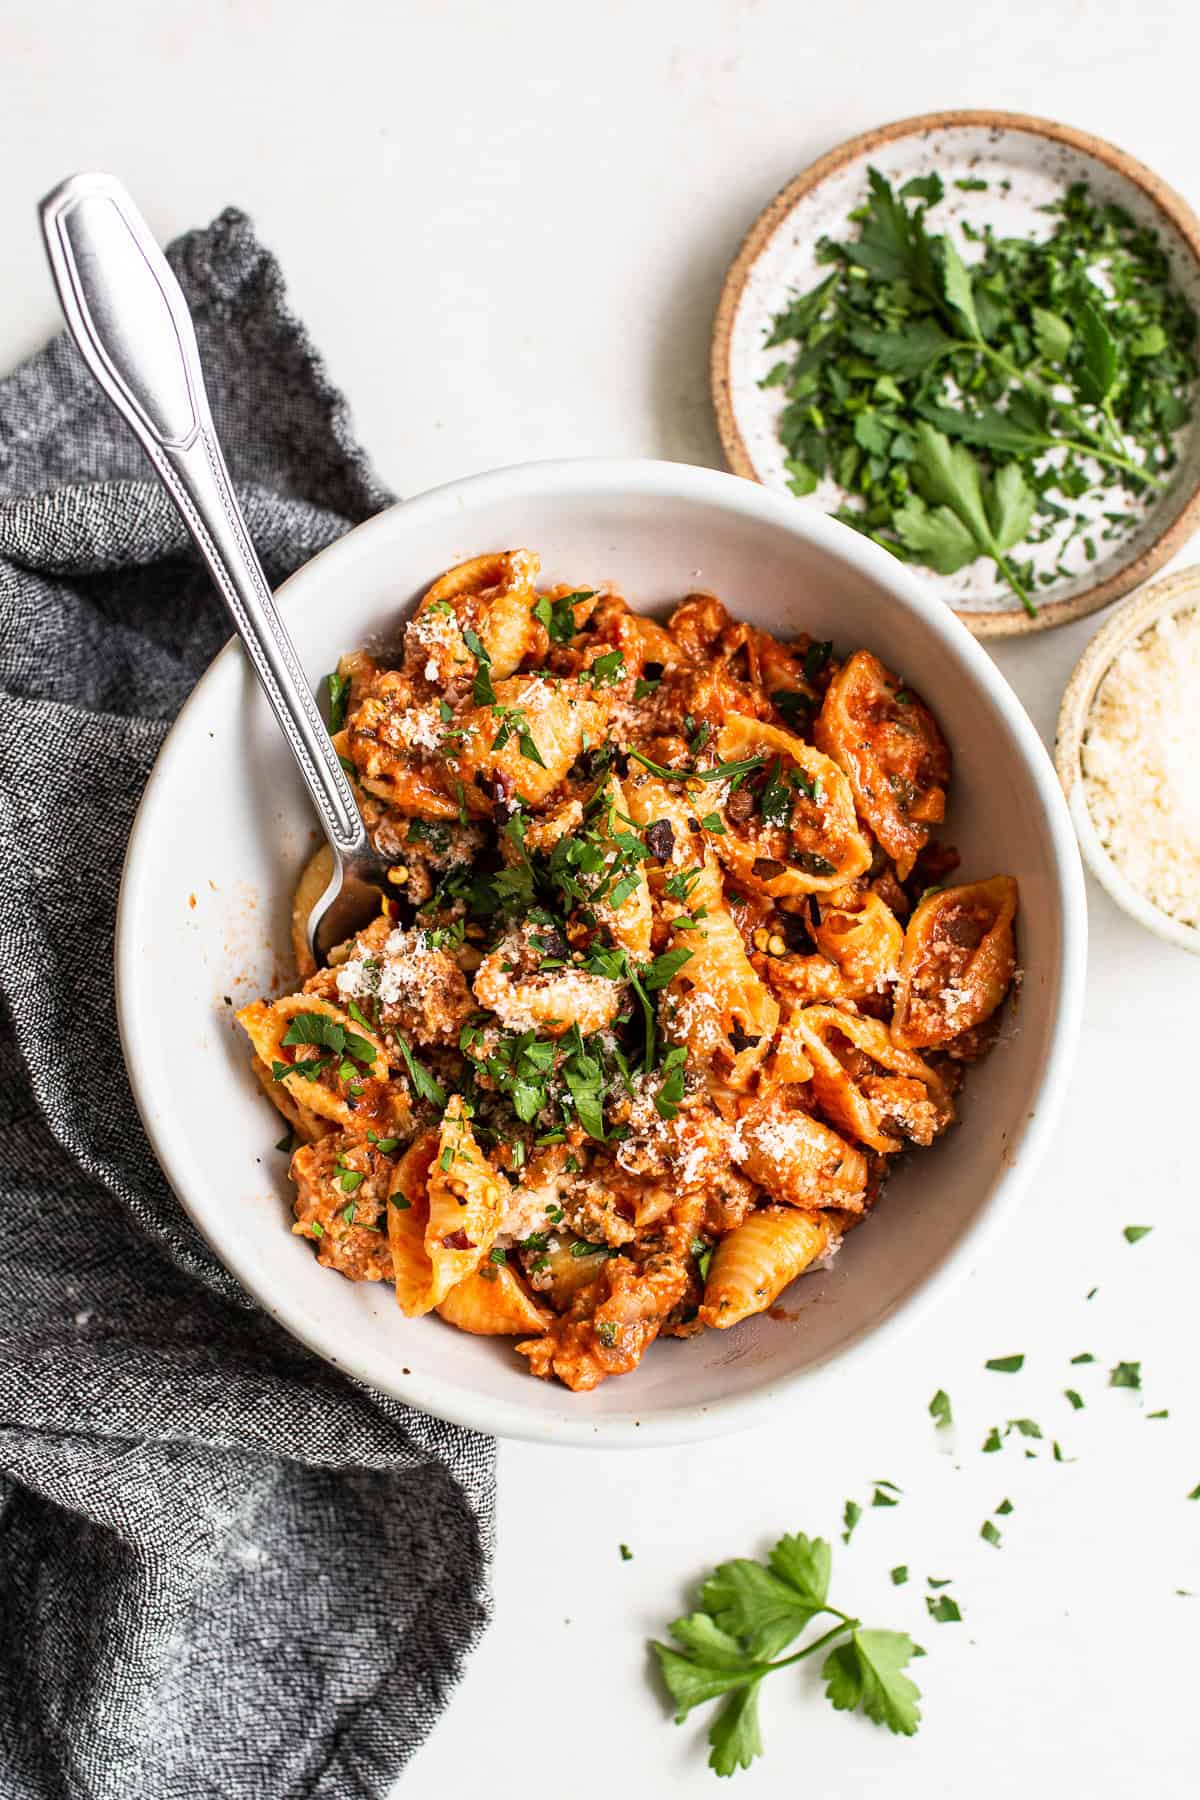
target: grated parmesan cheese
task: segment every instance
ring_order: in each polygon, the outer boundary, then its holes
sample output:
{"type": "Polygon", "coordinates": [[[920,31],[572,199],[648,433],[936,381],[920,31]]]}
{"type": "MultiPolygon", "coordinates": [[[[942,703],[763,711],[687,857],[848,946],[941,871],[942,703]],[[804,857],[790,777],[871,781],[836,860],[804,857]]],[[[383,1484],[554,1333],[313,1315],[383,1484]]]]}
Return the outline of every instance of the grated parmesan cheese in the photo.
{"type": "Polygon", "coordinates": [[[1200,611],[1162,618],[1116,658],[1094,697],[1082,755],[1085,796],[1092,822],[1109,856],[1134,887],[1163,912],[1187,925],[1200,926],[1200,611]]]}

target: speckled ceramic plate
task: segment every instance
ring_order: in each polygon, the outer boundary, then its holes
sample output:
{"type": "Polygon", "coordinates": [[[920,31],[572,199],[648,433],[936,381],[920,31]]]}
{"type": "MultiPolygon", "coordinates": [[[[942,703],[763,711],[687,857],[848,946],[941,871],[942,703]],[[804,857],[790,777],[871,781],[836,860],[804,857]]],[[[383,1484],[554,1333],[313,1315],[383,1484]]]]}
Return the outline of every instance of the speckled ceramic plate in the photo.
{"type": "MultiPolygon", "coordinates": [[[[786,398],[782,389],[760,384],[782,352],[764,347],[771,321],[792,291],[806,291],[822,277],[815,250],[822,236],[843,234],[848,214],[866,194],[868,167],[877,166],[895,186],[936,169],[946,182],[947,195],[931,213],[930,228],[945,232],[965,217],[1002,235],[1046,235],[1050,224],[1040,208],[1081,179],[1100,200],[1116,202],[1159,235],[1181,291],[1200,312],[1200,222],[1189,206],[1148,169],[1104,141],[1051,121],[988,110],[930,114],[887,125],[849,141],[820,159],[783,190],[756,220],[728,274],[715,321],[712,360],[714,402],[725,453],[735,473],[785,491],[789,479],[776,429],[786,398]],[[987,190],[955,191],[957,179],[986,180],[987,190]]],[[[1169,487],[1117,537],[1081,531],[1061,553],[1053,539],[1035,553],[1035,566],[1064,568],[1060,578],[1037,590],[1038,617],[1029,618],[986,560],[948,577],[925,571],[927,579],[977,636],[998,636],[1048,628],[1092,612],[1146,580],[1200,527],[1200,410],[1179,437],[1179,464],[1169,487]]],[[[834,510],[845,496],[830,479],[799,504],[834,510]]],[[[1080,503],[1097,515],[1117,509],[1102,495],[1080,503]]],[[[969,263],[972,247],[955,231],[955,241],[969,263]]],[[[1126,490],[1116,490],[1122,512],[1131,506],[1126,490]]]]}

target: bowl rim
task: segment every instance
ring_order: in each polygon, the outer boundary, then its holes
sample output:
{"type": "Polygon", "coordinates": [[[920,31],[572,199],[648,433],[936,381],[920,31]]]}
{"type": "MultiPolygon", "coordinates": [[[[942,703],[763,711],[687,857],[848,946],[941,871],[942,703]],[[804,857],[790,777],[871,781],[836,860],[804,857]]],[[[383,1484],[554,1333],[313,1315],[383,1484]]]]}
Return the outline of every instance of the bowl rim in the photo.
{"type": "Polygon", "coordinates": [[[1200,609],[1200,564],[1192,564],[1149,585],[1121,604],[1088,645],[1069,678],[1060,703],[1055,744],[1055,764],[1084,859],[1090,872],[1121,909],[1154,935],[1194,955],[1200,955],[1200,928],[1171,917],[1152,903],[1127,878],[1105,849],[1089,812],[1082,766],[1082,752],[1098,690],[1118,656],[1164,617],[1200,609]]]}
{"type": "MultiPolygon", "coordinates": [[[[1148,167],[1107,140],[1071,126],[1034,115],[985,108],[945,110],[903,118],[848,138],[808,165],[776,194],[751,224],[727,272],[714,316],[710,355],[710,385],[718,432],[730,469],[751,481],[760,481],[737,422],[732,397],[731,355],[734,324],[745,285],[756,262],[798,202],[849,162],[896,140],[940,130],[971,127],[1025,132],[1067,146],[1108,166],[1140,189],[1181,237],[1200,269],[1200,219],[1187,201],[1148,167]]],[[[1181,511],[1133,560],[1105,580],[1067,599],[1040,603],[1036,618],[1019,611],[999,612],[949,608],[978,638],[1007,637],[1048,630],[1088,615],[1137,588],[1159,570],[1200,527],[1200,475],[1181,511]]]]}
{"type": "Polygon", "coordinates": [[[786,497],[721,471],[651,459],[580,458],[522,463],[440,485],[360,523],[294,573],[279,589],[286,618],[319,564],[345,584],[377,540],[413,525],[461,525],[473,505],[535,494],[585,498],[602,493],[704,503],[779,528],[861,571],[899,606],[931,629],[996,707],[1029,774],[1048,828],[1053,882],[1060,901],[1062,946],[1047,1042],[1043,1045],[1035,1102],[1015,1126],[988,1200],[913,1290],[824,1356],[800,1369],[767,1378],[752,1394],[664,1408],[644,1421],[631,1415],[589,1417],[564,1405],[538,1412],[422,1373],[402,1376],[394,1357],[372,1347],[360,1354],[312,1325],[281,1286],[262,1280],[229,1243],[215,1239],[206,1218],[204,1169],[158,1120],[158,1099],[171,1094],[152,1058],[143,1055],[137,1019],[145,976],[133,934],[134,896],[154,861],[144,821],[191,754],[189,724],[241,649],[235,638],[224,646],[190,694],[160,749],[133,822],[122,875],[115,934],[116,1002],[121,1042],[139,1115],[172,1191],[221,1262],[284,1329],[352,1377],[439,1418],[496,1435],[545,1443],[617,1447],[651,1447],[695,1441],[764,1423],[785,1394],[878,1351],[921,1316],[965,1273],[1015,1206],[1050,1138],[1067,1086],[1083,1012],[1088,927],[1082,869],[1062,790],[1032,721],[985,651],[919,578],[876,545],[827,516],[797,507],[786,497]]]}

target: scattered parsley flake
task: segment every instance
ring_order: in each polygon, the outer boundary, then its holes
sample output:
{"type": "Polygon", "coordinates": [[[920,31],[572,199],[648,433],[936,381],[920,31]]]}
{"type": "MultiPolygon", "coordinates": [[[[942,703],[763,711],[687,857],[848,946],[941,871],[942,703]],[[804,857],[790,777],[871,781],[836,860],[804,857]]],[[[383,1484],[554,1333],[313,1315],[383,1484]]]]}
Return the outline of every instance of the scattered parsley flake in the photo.
{"type": "Polygon", "coordinates": [[[949,1428],[953,1422],[951,1403],[948,1395],[945,1390],[939,1389],[931,1399],[928,1409],[930,1415],[939,1429],[949,1428]]]}

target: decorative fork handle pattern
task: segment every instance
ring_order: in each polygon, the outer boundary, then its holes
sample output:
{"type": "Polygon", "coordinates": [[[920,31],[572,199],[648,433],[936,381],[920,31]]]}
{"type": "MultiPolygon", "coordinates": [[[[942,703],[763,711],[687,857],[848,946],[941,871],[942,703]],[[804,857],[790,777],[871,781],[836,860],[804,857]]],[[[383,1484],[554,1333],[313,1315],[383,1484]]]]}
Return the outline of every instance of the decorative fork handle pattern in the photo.
{"type": "Polygon", "coordinates": [[[128,193],[112,176],[85,173],[66,180],[42,201],[40,214],[52,272],[71,335],[99,385],[136,434],[180,514],[214,580],[300,770],[330,844],[343,859],[370,852],[365,827],[246,528],[211,418],[191,317],[175,276],[128,193]]]}

